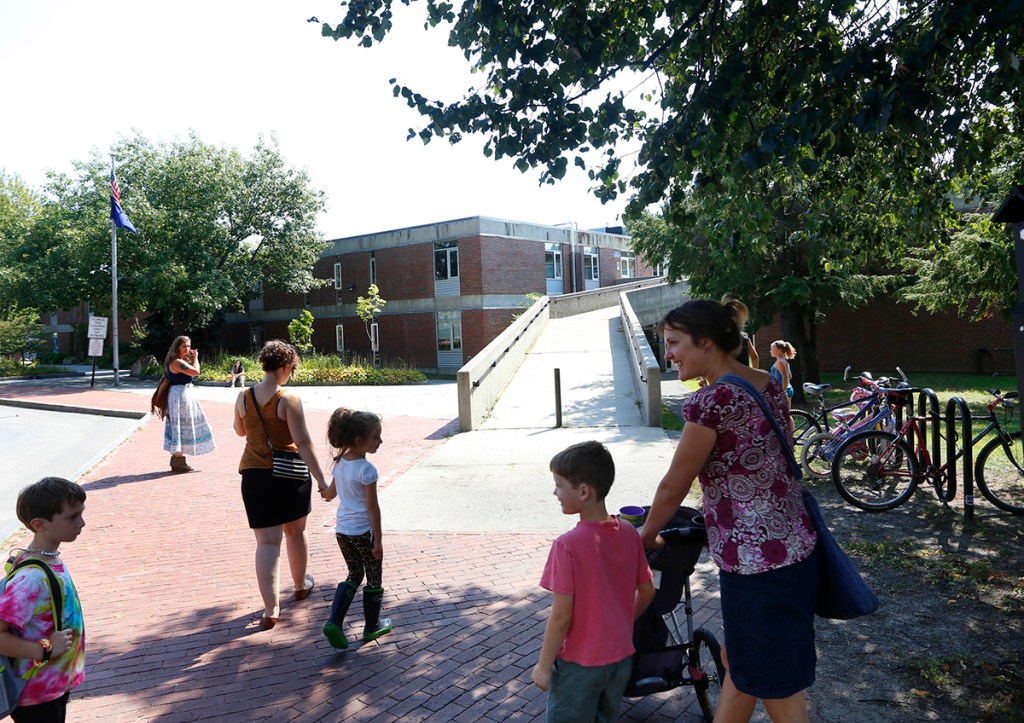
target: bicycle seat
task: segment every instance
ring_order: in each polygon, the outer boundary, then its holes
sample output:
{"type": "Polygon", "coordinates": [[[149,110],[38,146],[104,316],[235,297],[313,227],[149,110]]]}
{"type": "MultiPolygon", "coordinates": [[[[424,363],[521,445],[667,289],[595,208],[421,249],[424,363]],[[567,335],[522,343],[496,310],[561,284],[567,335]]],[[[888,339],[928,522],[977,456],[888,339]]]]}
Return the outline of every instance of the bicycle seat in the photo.
{"type": "Polygon", "coordinates": [[[816,384],[808,382],[803,383],[803,389],[806,394],[817,397],[823,396],[826,391],[832,388],[832,384],[816,384]]]}

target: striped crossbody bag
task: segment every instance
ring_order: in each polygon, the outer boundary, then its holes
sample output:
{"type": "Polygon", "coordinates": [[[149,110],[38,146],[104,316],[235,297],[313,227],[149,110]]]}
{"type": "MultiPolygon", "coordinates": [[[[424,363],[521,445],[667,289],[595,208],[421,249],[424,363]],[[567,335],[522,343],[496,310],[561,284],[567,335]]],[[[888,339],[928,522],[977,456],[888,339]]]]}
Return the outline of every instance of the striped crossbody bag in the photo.
{"type": "Polygon", "coordinates": [[[275,478],[291,481],[306,481],[309,477],[309,471],[305,462],[297,451],[275,449],[272,444],[267,426],[256,398],[254,388],[250,386],[250,392],[255,409],[264,429],[268,446],[271,450],[272,458],[272,473],[275,478]]]}

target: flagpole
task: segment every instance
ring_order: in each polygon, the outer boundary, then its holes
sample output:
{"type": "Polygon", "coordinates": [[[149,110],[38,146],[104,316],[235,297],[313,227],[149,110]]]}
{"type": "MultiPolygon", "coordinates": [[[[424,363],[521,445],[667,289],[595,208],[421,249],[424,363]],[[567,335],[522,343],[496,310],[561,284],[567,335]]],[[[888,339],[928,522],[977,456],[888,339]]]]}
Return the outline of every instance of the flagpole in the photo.
{"type": "MultiPolygon", "coordinates": [[[[118,313],[118,293],[117,246],[117,235],[116,230],[117,226],[115,221],[112,217],[111,221],[112,235],[111,246],[112,304],[112,356],[115,387],[119,386],[119,354],[118,313]]],[[[111,173],[113,178],[114,168],[114,155],[111,153],[111,173]]]]}

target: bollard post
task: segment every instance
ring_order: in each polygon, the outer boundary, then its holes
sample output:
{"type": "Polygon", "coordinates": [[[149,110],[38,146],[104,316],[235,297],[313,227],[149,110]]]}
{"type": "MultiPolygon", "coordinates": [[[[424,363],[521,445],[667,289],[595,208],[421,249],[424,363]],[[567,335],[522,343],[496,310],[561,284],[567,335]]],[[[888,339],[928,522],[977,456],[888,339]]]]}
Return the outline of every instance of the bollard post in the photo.
{"type": "Polygon", "coordinates": [[[560,369],[555,367],[554,372],[555,402],[556,423],[555,428],[562,428],[562,413],[560,381],[560,369]]]}

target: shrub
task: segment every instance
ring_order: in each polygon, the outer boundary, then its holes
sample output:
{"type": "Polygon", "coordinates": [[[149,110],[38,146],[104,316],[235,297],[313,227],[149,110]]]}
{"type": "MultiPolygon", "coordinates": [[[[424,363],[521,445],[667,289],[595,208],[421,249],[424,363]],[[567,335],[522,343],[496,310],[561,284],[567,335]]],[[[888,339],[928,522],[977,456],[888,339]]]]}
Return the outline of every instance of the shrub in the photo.
{"type": "MultiPolygon", "coordinates": [[[[300,385],[343,384],[360,385],[393,385],[425,382],[427,378],[422,372],[405,366],[398,362],[396,366],[376,368],[368,359],[356,358],[347,363],[335,355],[323,354],[313,354],[304,356],[290,383],[300,385]]],[[[201,360],[202,367],[201,381],[230,382],[230,369],[235,359],[241,359],[246,372],[246,385],[262,381],[264,372],[255,357],[221,354],[215,358],[201,360]]]]}

